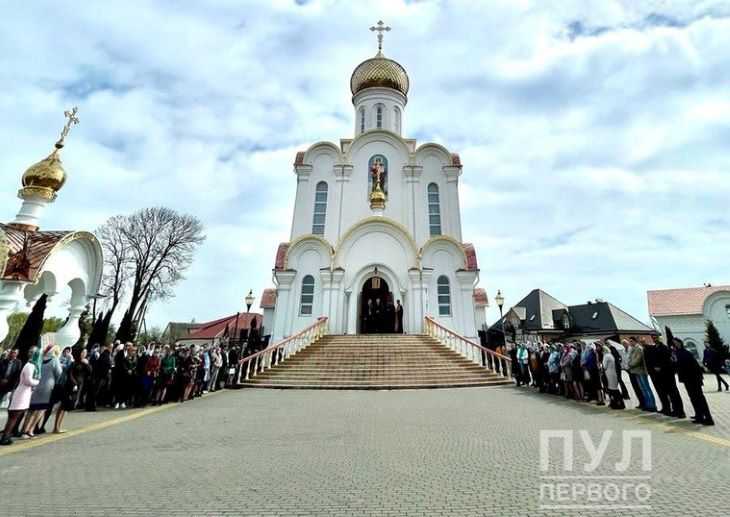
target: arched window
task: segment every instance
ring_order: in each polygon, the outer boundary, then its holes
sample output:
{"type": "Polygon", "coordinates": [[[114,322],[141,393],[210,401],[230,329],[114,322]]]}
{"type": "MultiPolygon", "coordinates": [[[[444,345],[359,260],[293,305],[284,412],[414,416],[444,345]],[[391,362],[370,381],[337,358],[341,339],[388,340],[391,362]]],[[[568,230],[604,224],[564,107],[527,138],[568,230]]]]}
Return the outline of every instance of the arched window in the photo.
{"type": "Polygon", "coordinates": [[[438,184],[432,183],[428,185],[428,206],[429,220],[430,236],[437,236],[442,234],[441,226],[440,207],[438,184]]]}
{"type": "Polygon", "coordinates": [[[368,199],[374,187],[374,180],[372,172],[373,166],[379,164],[382,168],[383,173],[381,179],[381,187],[387,198],[388,192],[388,162],[384,155],[373,155],[368,162],[368,191],[367,193],[368,199]]]}
{"type": "Polygon", "coordinates": [[[360,133],[364,133],[365,129],[365,125],[366,117],[365,108],[361,107],[359,111],[359,121],[360,133]]]}
{"type": "Polygon", "coordinates": [[[311,316],[313,311],[314,289],[315,283],[313,275],[306,275],[302,281],[302,285],[300,303],[300,315],[305,316],[311,316]]]}
{"type": "Polygon", "coordinates": [[[396,133],[400,134],[401,132],[401,112],[399,108],[398,107],[394,107],[394,129],[396,133]]]}
{"type": "Polygon", "coordinates": [[[380,129],[381,128],[383,127],[383,106],[379,104],[379,105],[376,106],[376,127],[380,129]]]}
{"type": "Polygon", "coordinates": [[[438,277],[437,284],[438,306],[439,316],[451,316],[451,308],[450,285],[448,277],[442,275],[438,277]]]}
{"type": "Polygon", "coordinates": [[[327,204],[328,186],[326,182],[322,181],[316,185],[312,231],[312,234],[317,235],[324,235],[326,214],[327,204]]]}

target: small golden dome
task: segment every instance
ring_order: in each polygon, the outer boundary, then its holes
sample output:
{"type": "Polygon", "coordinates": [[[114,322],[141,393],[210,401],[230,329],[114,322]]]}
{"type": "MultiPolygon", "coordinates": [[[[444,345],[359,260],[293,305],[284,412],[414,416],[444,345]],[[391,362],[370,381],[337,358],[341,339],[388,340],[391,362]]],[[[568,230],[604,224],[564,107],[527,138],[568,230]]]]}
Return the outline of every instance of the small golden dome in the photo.
{"type": "Polygon", "coordinates": [[[354,96],[363,89],[371,87],[382,87],[391,88],[396,90],[407,96],[409,88],[409,79],[405,70],[400,64],[393,60],[384,57],[382,53],[378,52],[376,56],[365,61],[358,65],[351,76],[351,91],[354,96]]]}
{"type": "Polygon", "coordinates": [[[23,175],[22,180],[23,187],[28,187],[40,189],[48,189],[55,193],[59,191],[64,185],[66,178],[66,174],[61,162],[57,149],[44,159],[36,163],[28,168],[23,175]]]}

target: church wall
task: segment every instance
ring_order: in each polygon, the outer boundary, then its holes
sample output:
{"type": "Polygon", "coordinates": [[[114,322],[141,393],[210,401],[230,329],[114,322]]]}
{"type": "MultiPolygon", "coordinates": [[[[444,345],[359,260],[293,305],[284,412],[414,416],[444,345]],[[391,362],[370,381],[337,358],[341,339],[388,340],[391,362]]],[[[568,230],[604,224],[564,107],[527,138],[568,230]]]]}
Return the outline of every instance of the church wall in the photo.
{"type": "MultiPolygon", "coordinates": [[[[310,325],[323,313],[323,288],[320,273],[321,268],[329,266],[329,258],[326,251],[319,242],[307,242],[302,244],[295,249],[290,251],[287,261],[287,266],[295,272],[288,298],[284,303],[286,308],[281,314],[286,318],[281,331],[284,336],[289,336],[310,325]],[[314,295],[312,313],[308,315],[300,314],[300,309],[303,279],[310,274],[314,280],[314,295]]],[[[277,299],[277,313],[279,308],[279,304],[277,299]]]]}

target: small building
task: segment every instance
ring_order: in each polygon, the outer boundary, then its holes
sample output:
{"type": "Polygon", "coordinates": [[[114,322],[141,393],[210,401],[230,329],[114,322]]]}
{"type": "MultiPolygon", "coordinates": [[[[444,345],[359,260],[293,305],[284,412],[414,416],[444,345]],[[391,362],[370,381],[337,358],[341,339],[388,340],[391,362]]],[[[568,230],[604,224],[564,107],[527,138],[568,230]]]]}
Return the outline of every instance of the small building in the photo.
{"type": "Polygon", "coordinates": [[[166,343],[174,343],[188,336],[199,328],[204,324],[197,323],[193,321],[189,322],[169,322],[162,333],[162,341],[166,343]]]}
{"type": "Polygon", "coordinates": [[[44,294],[50,299],[55,296],[68,298],[66,322],[53,337],[53,343],[63,347],[74,345],[80,337],[79,319],[99,290],[103,272],[103,257],[101,245],[92,233],[74,230],[62,231],[51,231],[40,228],[44,210],[56,200],[68,177],[59,156],[71,127],[78,122],[75,108],[66,112],[67,121],[53,150],[47,157],[31,166],[23,173],[18,197],[23,201],[14,220],[6,224],[0,223],[0,343],[4,340],[9,331],[7,317],[14,312],[32,306],[44,294]]]}
{"type": "Polygon", "coordinates": [[[568,306],[542,290],[536,288],[514,306],[505,312],[504,317],[489,328],[488,336],[490,343],[501,343],[503,334],[507,336],[508,341],[527,342],[562,340],[585,340],[607,338],[618,340],[630,337],[652,336],[660,334],[656,330],[612,304],[601,300],[591,301],[584,304],[568,306]]]}
{"type": "Polygon", "coordinates": [[[663,333],[666,326],[670,327],[673,334],[684,341],[686,347],[701,357],[704,351],[706,321],[712,321],[726,343],[730,342],[730,285],[712,286],[708,284],[702,287],[656,290],[647,291],[648,308],[650,316],[656,323],[663,333]]]}
{"type": "Polygon", "coordinates": [[[262,315],[257,313],[239,313],[202,324],[195,330],[188,335],[176,341],[175,344],[179,346],[191,346],[195,345],[199,346],[216,345],[228,339],[244,339],[247,337],[252,321],[256,320],[257,327],[260,329],[263,321],[262,315]]]}

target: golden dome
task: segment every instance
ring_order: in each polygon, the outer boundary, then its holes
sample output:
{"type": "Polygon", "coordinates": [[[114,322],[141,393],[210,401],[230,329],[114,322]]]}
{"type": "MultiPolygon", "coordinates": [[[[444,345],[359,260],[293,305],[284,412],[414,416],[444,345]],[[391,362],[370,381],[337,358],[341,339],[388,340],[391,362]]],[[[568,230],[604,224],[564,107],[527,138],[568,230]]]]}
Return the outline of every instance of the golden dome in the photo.
{"type": "Polygon", "coordinates": [[[351,91],[354,96],[363,89],[371,87],[382,87],[391,88],[396,90],[407,96],[409,88],[409,79],[405,70],[400,64],[393,60],[384,57],[382,53],[378,52],[376,56],[364,61],[357,66],[351,77],[351,91]]]}
{"type": "Polygon", "coordinates": [[[66,180],[66,174],[59,156],[59,152],[64,146],[65,139],[73,125],[78,124],[79,120],[76,116],[78,112],[77,106],[64,112],[64,116],[68,119],[61,132],[60,139],[55,143],[54,150],[45,158],[29,167],[22,176],[22,187],[18,193],[19,197],[37,196],[51,201],[55,199],[57,193],[63,186],[66,180]]]}
{"type": "Polygon", "coordinates": [[[46,190],[53,194],[57,193],[64,185],[66,178],[66,174],[58,154],[58,149],[55,149],[49,156],[29,167],[22,176],[22,186],[30,191],[37,191],[46,190]]]}

